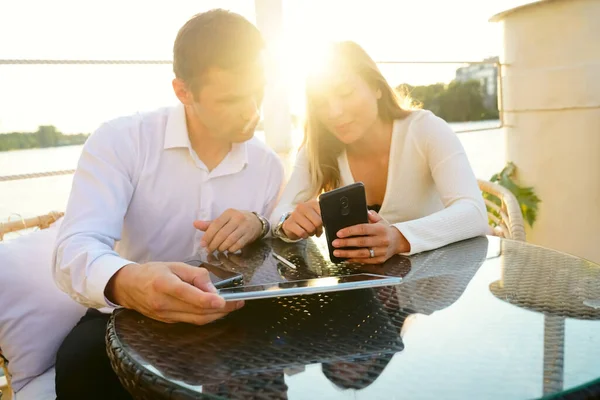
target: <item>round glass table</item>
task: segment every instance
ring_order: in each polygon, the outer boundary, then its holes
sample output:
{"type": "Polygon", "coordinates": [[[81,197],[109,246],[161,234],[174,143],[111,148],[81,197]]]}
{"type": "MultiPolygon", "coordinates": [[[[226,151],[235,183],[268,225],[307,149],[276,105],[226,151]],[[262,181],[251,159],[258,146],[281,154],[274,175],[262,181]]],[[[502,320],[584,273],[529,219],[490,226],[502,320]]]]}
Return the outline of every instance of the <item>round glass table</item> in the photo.
{"type": "Polygon", "coordinates": [[[107,349],[114,370],[135,399],[239,398],[244,399],[293,399],[486,398],[593,398],[600,395],[600,266],[580,258],[524,243],[491,237],[479,237],[409,257],[396,256],[381,266],[364,267],[332,264],[328,260],[326,244],[320,240],[291,244],[269,240],[252,246],[239,255],[221,256],[224,267],[244,273],[245,285],[354,273],[358,270],[403,277],[397,286],[293,297],[247,301],[245,307],[210,325],[162,324],[128,309],[114,312],[107,331],[107,349]],[[290,260],[297,268],[286,267],[270,255],[274,252],[290,260]]]}

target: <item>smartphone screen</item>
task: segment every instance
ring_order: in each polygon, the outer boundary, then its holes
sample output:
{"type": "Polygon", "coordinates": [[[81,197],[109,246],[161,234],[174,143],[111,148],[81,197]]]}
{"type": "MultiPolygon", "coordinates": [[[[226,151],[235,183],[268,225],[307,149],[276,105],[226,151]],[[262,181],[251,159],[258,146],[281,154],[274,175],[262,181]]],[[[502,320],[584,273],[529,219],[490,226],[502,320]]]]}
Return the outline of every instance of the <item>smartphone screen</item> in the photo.
{"type": "Polygon", "coordinates": [[[227,301],[256,299],[309,294],[338,291],[393,285],[399,284],[403,278],[364,273],[344,276],[318,278],[261,285],[243,286],[220,289],[219,294],[227,301]]]}
{"type": "Polygon", "coordinates": [[[228,270],[224,268],[203,262],[199,260],[189,260],[184,263],[197,267],[201,267],[206,269],[209,273],[211,281],[216,288],[221,288],[231,286],[237,284],[241,284],[243,281],[243,274],[228,270]]]}

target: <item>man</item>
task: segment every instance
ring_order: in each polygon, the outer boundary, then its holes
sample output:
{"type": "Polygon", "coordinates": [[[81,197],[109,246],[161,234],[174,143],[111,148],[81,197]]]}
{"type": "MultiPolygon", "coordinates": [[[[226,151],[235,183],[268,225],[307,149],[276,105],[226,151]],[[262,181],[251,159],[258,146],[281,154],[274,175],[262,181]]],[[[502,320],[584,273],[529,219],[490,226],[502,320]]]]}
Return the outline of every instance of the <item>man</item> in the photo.
{"type": "Polygon", "coordinates": [[[239,15],[221,10],[213,10],[193,16],[180,30],[174,44],[174,91],[182,105],[145,114],[121,118],[102,125],[86,142],[78,166],[64,220],[57,238],[55,253],[54,277],[59,287],[90,309],[65,340],[58,352],[56,366],[56,387],[58,399],[129,398],[111,369],[105,350],[104,337],[108,315],[95,310],[118,306],[134,309],[152,318],[166,322],[209,323],[242,306],[243,302],[227,303],[217,294],[206,270],[181,263],[203,249],[210,253],[216,250],[234,252],[267,234],[269,227],[266,219],[274,207],[283,179],[283,167],[275,153],[253,137],[265,84],[261,55],[264,45],[259,30],[239,15]]]}

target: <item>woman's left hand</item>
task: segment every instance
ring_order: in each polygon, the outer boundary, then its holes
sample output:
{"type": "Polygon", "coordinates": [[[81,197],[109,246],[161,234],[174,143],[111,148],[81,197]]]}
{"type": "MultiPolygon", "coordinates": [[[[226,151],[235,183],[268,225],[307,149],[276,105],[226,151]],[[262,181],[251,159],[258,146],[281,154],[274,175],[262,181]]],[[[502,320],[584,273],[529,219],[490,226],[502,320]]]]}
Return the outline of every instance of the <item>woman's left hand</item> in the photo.
{"type": "Polygon", "coordinates": [[[402,234],[396,227],[392,226],[374,211],[369,211],[369,223],[356,225],[341,230],[337,232],[338,239],[333,240],[333,246],[337,248],[334,252],[335,257],[345,258],[347,262],[370,264],[379,264],[383,263],[396,254],[410,252],[410,244],[402,234]],[[343,249],[348,247],[357,247],[357,249],[343,249]]]}

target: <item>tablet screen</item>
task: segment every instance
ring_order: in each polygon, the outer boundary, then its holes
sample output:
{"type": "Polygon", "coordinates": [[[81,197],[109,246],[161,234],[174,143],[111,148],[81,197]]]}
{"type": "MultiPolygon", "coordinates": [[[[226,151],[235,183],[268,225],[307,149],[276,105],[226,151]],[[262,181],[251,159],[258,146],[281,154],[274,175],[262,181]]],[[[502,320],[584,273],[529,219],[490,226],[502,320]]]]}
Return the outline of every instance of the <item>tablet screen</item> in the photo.
{"type": "Polygon", "coordinates": [[[243,282],[243,275],[237,272],[231,271],[220,266],[204,262],[200,260],[189,260],[184,262],[190,265],[205,268],[209,272],[209,276],[212,283],[218,288],[227,286],[231,286],[234,284],[239,284],[243,282]]]}
{"type": "Polygon", "coordinates": [[[233,287],[219,290],[219,295],[228,301],[239,300],[245,300],[276,297],[299,295],[366,288],[393,285],[401,283],[401,277],[393,277],[366,273],[360,274],[332,277],[328,277],[284,282],[262,285],[233,287]]]}

